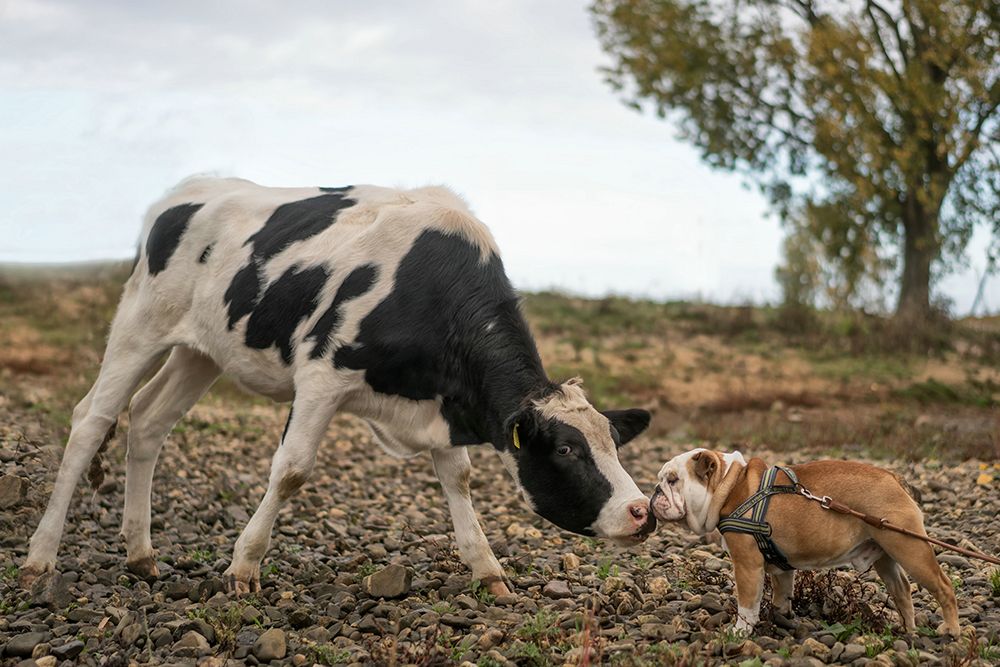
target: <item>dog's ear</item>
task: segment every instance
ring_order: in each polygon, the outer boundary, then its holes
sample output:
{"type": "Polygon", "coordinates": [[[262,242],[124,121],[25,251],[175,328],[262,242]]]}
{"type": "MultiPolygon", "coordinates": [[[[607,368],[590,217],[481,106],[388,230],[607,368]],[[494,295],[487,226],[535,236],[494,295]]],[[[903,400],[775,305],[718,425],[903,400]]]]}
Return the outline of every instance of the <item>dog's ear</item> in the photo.
{"type": "Polygon", "coordinates": [[[699,451],[692,458],[692,462],[694,466],[694,471],[696,476],[707,484],[718,470],[718,458],[708,451],[699,451]]]}

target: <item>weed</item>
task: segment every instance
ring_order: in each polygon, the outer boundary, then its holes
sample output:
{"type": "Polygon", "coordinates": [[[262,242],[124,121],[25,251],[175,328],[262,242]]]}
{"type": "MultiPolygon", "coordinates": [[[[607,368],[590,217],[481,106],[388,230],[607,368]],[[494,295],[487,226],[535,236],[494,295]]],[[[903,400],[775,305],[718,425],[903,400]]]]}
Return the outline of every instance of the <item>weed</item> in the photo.
{"type": "Polygon", "coordinates": [[[244,604],[234,602],[222,608],[198,607],[188,610],[187,614],[189,618],[202,620],[212,627],[215,633],[216,641],[220,648],[228,651],[236,646],[236,637],[243,624],[243,616],[244,604]]]}
{"type": "Polygon", "coordinates": [[[378,569],[376,565],[370,560],[367,561],[359,565],[357,571],[357,578],[359,582],[365,578],[375,573],[378,569]]]}
{"type": "Polygon", "coordinates": [[[345,649],[340,649],[328,644],[310,646],[313,661],[322,665],[337,665],[347,663],[351,661],[351,652],[345,649]]]}
{"type": "Polygon", "coordinates": [[[560,631],[558,627],[555,623],[556,619],[556,614],[543,609],[538,611],[534,616],[528,618],[517,630],[516,634],[523,639],[531,640],[535,640],[547,638],[557,635],[560,631]]]}
{"type": "Polygon", "coordinates": [[[276,563],[271,562],[261,568],[261,577],[272,577],[278,574],[279,569],[276,563]]]}
{"type": "Polygon", "coordinates": [[[611,559],[603,559],[599,564],[595,575],[602,580],[606,579],[610,576],[618,576],[620,570],[617,564],[612,564],[611,559]]]}
{"type": "Polygon", "coordinates": [[[193,561],[201,563],[212,563],[217,559],[217,555],[214,549],[200,549],[189,552],[189,558],[193,561]]]}
{"type": "Polygon", "coordinates": [[[0,570],[0,579],[11,581],[16,580],[18,576],[19,570],[17,566],[13,565],[9,565],[0,570]]]}
{"type": "Polygon", "coordinates": [[[1000,568],[993,569],[989,575],[989,580],[993,597],[997,597],[1000,598],[1000,568]]]}
{"type": "Polygon", "coordinates": [[[470,586],[470,590],[473,596],[479,601],[487,605],[492,605],[495,601],[495,596],[489,592],[486,586],[484,586],[480,580],[473,580],[470,586]]]}

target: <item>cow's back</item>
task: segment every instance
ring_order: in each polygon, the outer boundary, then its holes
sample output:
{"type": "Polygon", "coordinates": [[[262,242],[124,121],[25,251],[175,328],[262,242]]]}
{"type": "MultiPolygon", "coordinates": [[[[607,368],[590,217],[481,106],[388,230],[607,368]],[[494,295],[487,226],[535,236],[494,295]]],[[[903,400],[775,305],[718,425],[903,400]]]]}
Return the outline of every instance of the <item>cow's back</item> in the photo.
{"type": "Polygon", "coordinates": [[[332,370],[335,351],[356,339],[362,319],[393,292],[396,269],[420,236],[430,230],[461,240],[486,261],[497,254],[492,237],[458,197],[443,187],[402,190],[369,186],[342,188],[269,188],[244,180],[199,177],[185,180],[149,209],[143,228],[138,263],[126,289],[136,303],[150,309],[151,324],[176,344],[184,344],[208,354],[230,375],[256,391],[277,398],[289,398],[295,373],[311,361],[324,360],[332,370]]]}

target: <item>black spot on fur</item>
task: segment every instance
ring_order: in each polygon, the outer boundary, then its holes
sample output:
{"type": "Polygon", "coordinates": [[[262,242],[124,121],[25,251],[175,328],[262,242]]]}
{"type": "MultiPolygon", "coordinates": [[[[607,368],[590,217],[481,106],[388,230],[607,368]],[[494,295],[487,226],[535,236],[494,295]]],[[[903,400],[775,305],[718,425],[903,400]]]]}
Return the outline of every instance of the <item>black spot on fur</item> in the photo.
{"type": "Polygon", "coordinates": [[[212,253],[214,247],[214,243],[206,246],[203,250],[201,254],[198,259],[198,263],[205,264],[212,253]]]}
{"type": "Polygon", "coordinates": [[[257,300],[260,287],[259,269],[257,263],[251,259],[250,263],[243,267],[236,273],[225,294],[225,302],[229,305],[228,312],[229,316],[228,327],[231,331],[240,319],[252,312],[257,300]]]}
{"type": "Polygon", "coordinates": [[[521,485],[528,490],[539,514],[563,528],[579,534],[593,535],[592,525],[607,501],[613,494],[612,485],[596,466],[586,439],[578,429],[556,420],[544,420],[528,435],[521,438],[522,447],[514,452],[518,462],[518,473],[521,485]],[[571,446],[571,455],[560,455],[555,451],[562,446],[571,446]]]}
{"type": "Polygon", "coordinates": [[[292,334],[301,320],[311,315],[317,306],[319,294],[328,279],[328,273],[324,267],[314,267],[300,271],[294,265],[270,285],[251,314],[247,324],[245,341],[248,347],[264,350],[276,344],[286,365],[292,361],[292,334]]]}
{"type": "Polygon", "coordinates": [[[279,445],[283,444],[287,435],[293,416],[294,410],[294,404],[290,408],[288,417],[286,421],[279,445]]]}
{"type": "Polygon", "coordinates": [[[165,269],[170,258],[178,246],[192,216],[202,208],[203,204],[183,204],[171,208],[160,214],[155,221],[147,239],[146,248],[150,275],[156,275],[165,269]]]}
{"type": "Polygon", "coordinates": [[[224,300],[228,308],[228,326],[231,331],[240,319],[252,311],[260,297],[261,283],[261,269],[269,260],[295,242],[310,238],[325,230],[334,223],[338,212],[353,205],[355,201],[338,192],[280,205],[270,216],[262,228],[249,237],[243,245],[252,245],[249,262],[237,272],[226,292],[224,300]]]}
{"type": "Polygon", "coordinates": [[[443,414],[449,423],[452,442],[457,445],[492,442],[502,447],[503,437],[495,422],[508,416],[491,414],[492,405],[502,405],[501,411],[513,412],[525,396],[548,384],[533,340],[518,307],[517,298],[504,272],[501,260],[495,254],[482,262],[479,248],[461,237],[427,229],[418,238],[396,268],[394,288],[360,323],[359,333],[352,344],[339,348],[333,356],[336,368],[364,369],[367,382],[375,391],[421,401],[443,397],[443,414]]]}
{"type": "Polygon", "coordinates": [[[342,320],[342,308],[343,304],[364,294],[369,291],[377,279],[378,272],[376,267],[370,263],[356,268],[348,275],[340,286],[331,304],[305,338],[316,342],[310,354],[311,359],[321,358],[327,351],[330,336],[338,329],[342,320]]]}

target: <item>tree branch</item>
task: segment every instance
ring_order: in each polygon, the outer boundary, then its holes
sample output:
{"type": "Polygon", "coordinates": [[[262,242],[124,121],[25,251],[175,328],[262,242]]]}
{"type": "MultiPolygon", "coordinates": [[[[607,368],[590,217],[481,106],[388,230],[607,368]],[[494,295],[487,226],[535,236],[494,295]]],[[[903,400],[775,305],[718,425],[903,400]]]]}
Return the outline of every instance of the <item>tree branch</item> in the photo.
{"type": "MultiPolygon", "coordinates": [[[[908,55],[906,51],[906,44],[902,37],[897,19],[881,5],[875,0],[867,0],[866,5],[866,11],[870,13],[873,9],[885,17],[895,36],[898,50],[903,62],[904,68],[908,65],[908,55]]],[[[879,42],[881,43],[881,37],[879,33],[879,42]]],[[[878,28],[876,23],[876,30],[878,33],[878,28]]],[[[871,21],[875,22],[874,16],[871,21]]]]}
{"type": "MultiPolygon", "coordinates": [[[[894,76],[899,83],[902,83],[902,78],[896,66],[895,62],[890,55],[882,36],[881,31],[881,27],[873,11],[873,7],[880,7],[873,0],[869,0],[866,4],[865,12],[871,21],[873,32],[882,54],[894,76]]],[[[881,12],[886,12],[883,8],[881,12]]],[[[890,22],[893,20],[889,17],[890,22]]]]}

